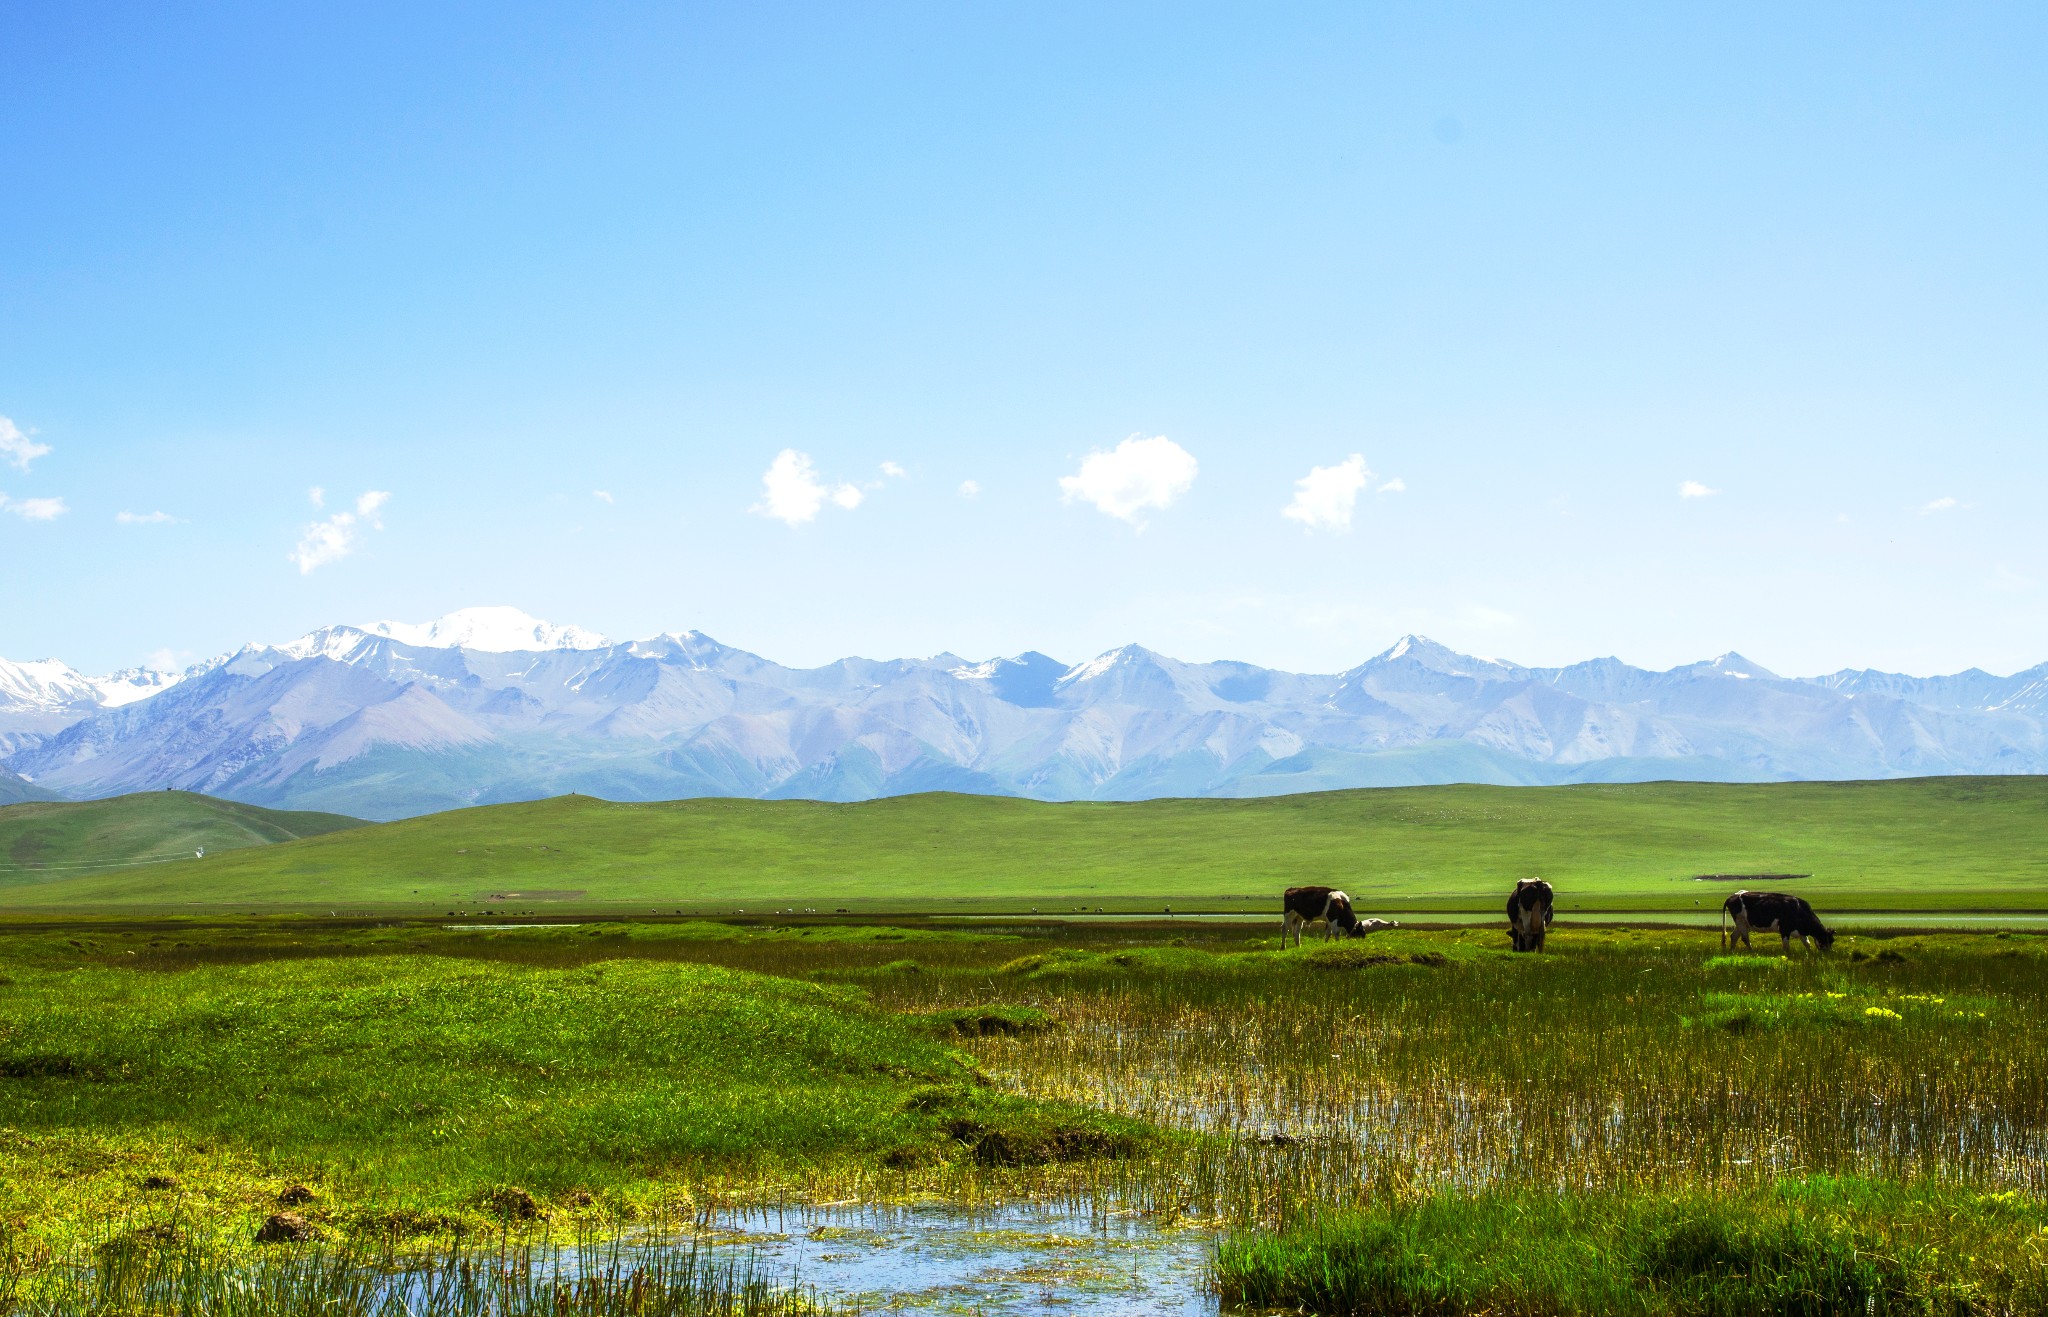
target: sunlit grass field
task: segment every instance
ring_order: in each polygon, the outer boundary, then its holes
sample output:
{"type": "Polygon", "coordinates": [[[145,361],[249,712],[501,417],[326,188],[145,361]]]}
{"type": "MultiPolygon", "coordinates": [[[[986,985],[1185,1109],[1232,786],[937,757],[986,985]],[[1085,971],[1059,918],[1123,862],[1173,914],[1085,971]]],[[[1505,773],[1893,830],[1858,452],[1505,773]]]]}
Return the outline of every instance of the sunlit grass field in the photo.
{"type": "Polygon", "coordinates": [[[1725,954],[1699,930],[1558,930],[1544,956],[1513,956],[1500,929],[1407,933],[1280,951],[1272,929],[992,927],[976,932],[677,924],[504,930],[225,928],[14,935],[0,940],[0,1216],[17,1296],[117,1242],[173,1265],[253,1266],[257,1225],[291,1200],[331,1250],[442,1249],[495,1232],[625,1228],[734,1202],[1066,1195],[1225,1235],[1214,1284],[1247,1304],[1324,1312],[2031,1312],[2048,1299],[2048,939],[2023,933],[1842,939],[1828,957],[1725,954]]]}
{"type": "MultiPolygon", "coordinates": [[[[577,796],[445,813],[230,853],[0,887],[0,909],[24,912],[332,911],[715,913],[792,909],[867,912],[1269,910],[1287,884],[1333,883],[1379,914],[1495,909],[1518,877],[1541,874],[1557,886],[1561,911],[1712,911],[1733,882],[1697,881],[1700,875],[1785,874],[1821,908],[2048,910],[2048,777],[1752,785],[1665,783],[1544,788],[1464,786],[1361,790],[1262,799],[1060,804],[941,794],[842,804],[711,799],[628,805],[577,796]]],[[[89,863],[99,851],[82,844],[71,862],[89,863]]]]}

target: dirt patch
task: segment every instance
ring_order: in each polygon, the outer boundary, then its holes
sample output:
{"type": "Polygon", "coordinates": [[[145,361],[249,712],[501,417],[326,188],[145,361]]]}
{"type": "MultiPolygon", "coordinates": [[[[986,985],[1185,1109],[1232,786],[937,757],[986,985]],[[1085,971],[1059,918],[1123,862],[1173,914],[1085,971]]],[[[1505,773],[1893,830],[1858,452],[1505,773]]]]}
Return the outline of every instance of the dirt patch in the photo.
{"type": "Polygon", "coordinates": [[[515,1186],[506,1186],[493,1191],[486,1199],[484,1205],[488,1211],[497,1216],[513,1220],[528,1221],[542,1218],[544,1213],[536,1199],[525,1189],[515,1186]]]}
{"type": "Polygon", "coordinates": [[[27,1079],[64,1078],[99,1079],[103,1073],[99,1067],[59,1054],[33,1054],[31,1055],[0,1058],[0,1078],[27,1079]]]}
{"type": "Polygon", "coordinates": [[[301,1214],[282,1210],[267,1217],[254,1236],[255,1242],[262,1244],[312,1241],[318,1237],[318,1229],[301,1214]]]}
{"type": "Polygon", "coordinates": [[[152,1174],[143,1178],[140,1183],[140,1188],[145,1191],[160,1191],[173,1190],[178,1187],[178,1181],[173,1177],[161,1174],[152,1174]]]}
{"type": "Polygon", "coordinates": [[[479,895],[476,899],[493,903],[512,901],[568,901],[583,899],[587,892],[582,889],[544,889],[531,891],[501,892],[479,895]]]}
{"type": "Polygon", "coordinates": [[[991,1007],[951,1009],[927,1013],[922,1018],[941,1031],[959,1035],[983,1037],[1028,1035],[1049,1030],[1054,1025],[1044,1011],[1028,1007],[995,1006],[991,1007]]]}
{"type": "Polygon", "coordinates": [[[302,1184],[295,1184],[286,1188],[277,1195],[276,1201],[280,1207],[292,1207],[302,1205],[313,1200],[317,1196],[310,1188],[302,1184]]]}
{"type": "Polygon", "coordinates": [[[1310,952],[1304,962],[1309,968],[1319,970],[1356,970],[1382,966],[1411,965],[1439,967],[1449,962],[1442,952],[1428,951],[1406,954],[1383,950],[1369,951],[1361,947],[1340,945],[1310,952]]]}
{"type": "Polygon", "coordinates": [[[957,1118],[943,1126],[946,1136],[969,1146],[974,1161],[987,1166],[1028,1166],[1075,1162],[1098,1158],[1129,1156],[1137,1150],[1137,1140],[1128,1134],[1084,1125],[1063,1124],[992,1126],[971,1118],[957,1118]]]}

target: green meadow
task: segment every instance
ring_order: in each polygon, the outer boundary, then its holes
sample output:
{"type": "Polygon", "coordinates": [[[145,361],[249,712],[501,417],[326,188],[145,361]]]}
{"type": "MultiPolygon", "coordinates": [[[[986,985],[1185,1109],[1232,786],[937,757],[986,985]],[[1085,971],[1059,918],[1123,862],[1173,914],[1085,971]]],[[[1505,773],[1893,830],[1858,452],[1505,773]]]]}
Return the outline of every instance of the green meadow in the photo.
{"type": "MultiPolygon", "coordinates": [[[[1037,925],[945,932],[880,925],[737,927],[698,922],[467,929],[403,923],[346,930],[263,920],[0,935],[0,1312],[203,1312],[174,1298],[280,1286],[293,1300],[269,1310],[399,1313],[392,1278],[596,1233],[700,1241],[735,1204],[1075,1201],[1218,1241],[1207,1285],[1236,1310],[1344,1313],[2022,1313],[2048,1306],[2048,941],[2025,933],[1842,938],[1829,956],[1726,955],[1705,930],[1558,929],[1543,956],[1511,955],[1499,930],[1406,931],[1283,951],[1270,929],[1037,925]],[[306,1237],[288,1245],[256,1242],[284,1211],[306,1237]]],[[[529,1302],[451,1301],[445,1313],[796,1311],[793,1291],[768,1288],[753,1308],[697,1289],[662,1307],[628,1274],[589,1302],[543,1286],[529,1302]]]]}
{"type": "MultiPolygon", "coordinates": [[[[269,813],[173,793],[0,814],[19,866],[0,895],[0,1254],[0,1317],[299,1312],[352,1317],[837,1312],[867,1303],[743,1268],[729,1214],[749,1208],[973,1212],[990,1203],[1062,1202],[1209,1250],[1201,1287],[1228,1311],[1346,1314],[2000,1314],[2048,1311],[2048,943],[2021,914],[2048,909],[2041,779],[1934,779],[1885,783],[1400,789],[1259,800],[1068,806],[938,795],[848,805],[713,800],[625,806],[575,796],[376,825],[269,813]],[[1829,955],[1724,952],[1711,929],[1570,923],[1570,910],[1681,914],[1752,872],[1840,911],[2009,911],[2004,931],[1883,936],[1851,921],[1829,955]],[[1493,911],[1514,876],[1550,877],[1565,916],[1543,955],[1512,955],[1501,927],[1415,928],[1284,949],[1268,916],[1283,884],[1338,881],[1370,912],[1493,911]],[[1257,923],[1166,919],[1163,906],[1258,914],[1257,923]],[[205,859],[143,861],[204,832],[205,859]],[[1080,907],[1150,914],[1124,921],[1051,920],[1080,907]]],[[[1079,1275],[1012,1258],[991,1279],[1079,1275]]],[[[884,1249],[887,1231],[850,1230],[833,1248],[884,1249]]]]}
{"type": "MultiPolygon", "coordinates": [[[[81,827],[64,844],[38,842],[45,869],[16,869],[0,892],[0,909],[25,912],[260,911],[344,912],[521,910],[723,915],[793,908],[861,913],[1003,911],[1268,911],[1284,885],[1338,884],[1373,914],[1493,909],[1516,878],[1539,874],[1557,886],[1561,911],[1712,911],[1730,885],[1700,875],[1799,874],[1778,884],[1808,895],[1820,908],[2048,910],[2048,777],[2008,777],[1750,785],[1689,783],[1531,787],[1446,786],[1345,791],[1260,799],[1050,804],[1013,799],[936,794],[845,804],[709,799],[633,805],[577,796],[464,810],[158,863],[74,870],[138,856],[81,827]]],[[[72,810],[137,809],[135,798],[67,807],[72,810]]],[[[0,809],[0,842],[20,812],[49,806],[0,809]]]]}

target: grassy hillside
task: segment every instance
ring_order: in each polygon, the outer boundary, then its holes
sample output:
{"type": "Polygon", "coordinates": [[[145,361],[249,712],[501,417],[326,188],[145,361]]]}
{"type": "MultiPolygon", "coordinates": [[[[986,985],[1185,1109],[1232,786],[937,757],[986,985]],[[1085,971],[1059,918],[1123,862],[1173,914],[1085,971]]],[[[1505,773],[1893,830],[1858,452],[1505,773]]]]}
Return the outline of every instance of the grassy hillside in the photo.
{"type": "Polygon", "coordinates": [[[1666,783],[1532,788],[1463,786],[1360,790],[1260,799],[1048,804],[1005,798],[929,795],[846,804],[715,799],[627,805],[578,796],[449,812],[272,846],[0,890],[0,905],[14,909],[536,909],[602,908],[723,913],[809,906],[827,910],[1109,909],[1268,910],[1286,884],[1327,881],[1347,887],[1368,912],[1493,908],[1517,877],[1540,873],[1558,885],[1560,908],[1711,910],[1733,883],[1694,881],[1699,874],[1811,873],[1785,885],[1833,907],[2048,909],[2048,777],[1777,784],[1666,783]]]}
{"type": "Polygon", "coordinates": [[[202,846],[211,854],[310,837],[362,826],[362,821],[333,814],[276,811],[192,793],[167,791],[142,793],[86,802],[29,802],[0,807],[0,894],[23,885],[101,874],[120,867],[192,856],[202,846]]]}
{"type": "Polygon", "coordinates": [[[60,800],[60,795],[37,787],[5,768],[0,768],[0,806],[26,801],[60,800]]]}

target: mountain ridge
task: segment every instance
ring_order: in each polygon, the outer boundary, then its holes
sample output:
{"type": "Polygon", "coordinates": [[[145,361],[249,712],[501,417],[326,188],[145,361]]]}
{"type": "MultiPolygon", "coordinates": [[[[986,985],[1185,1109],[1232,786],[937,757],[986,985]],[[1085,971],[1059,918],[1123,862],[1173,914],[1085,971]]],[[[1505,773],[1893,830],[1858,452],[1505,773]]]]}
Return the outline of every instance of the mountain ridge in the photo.
{"type": "Polygon", "coordinates": [[[324,627],[283,645],[250,644],[174,673],[88,678],[53,662],[0,665],[0,765],[35,790],[91,797],[168,787],[211,792],[247,802],[386,818],[576,790],[630,800],[716,795],[850,800],[936,789],[1069,800],[1258,795],[1336,787],[1462,781],[1551,783],[1664,777],[1738,781],[2048,771],[2048,663],[2002,678],[1976,670],[1927,678],[1851,669],[1815,678],[1784,678],[1734,652],[1658,672],[1606,657],[1549,669],[1472,656],[1412,634],[1342,673],[1304,674],[1232,661],[1184,662],[1131,643],[1071,665],[1035,651],[976,662],[951,654],[791,668],[691,630],[620,642],[506,609],[468,609],[430,623],[324,627]]]}

